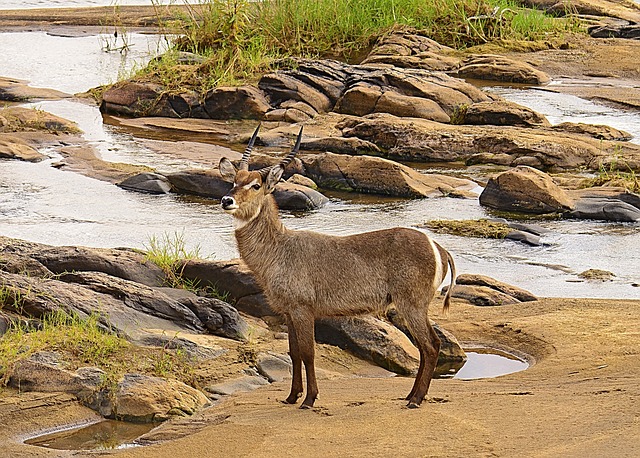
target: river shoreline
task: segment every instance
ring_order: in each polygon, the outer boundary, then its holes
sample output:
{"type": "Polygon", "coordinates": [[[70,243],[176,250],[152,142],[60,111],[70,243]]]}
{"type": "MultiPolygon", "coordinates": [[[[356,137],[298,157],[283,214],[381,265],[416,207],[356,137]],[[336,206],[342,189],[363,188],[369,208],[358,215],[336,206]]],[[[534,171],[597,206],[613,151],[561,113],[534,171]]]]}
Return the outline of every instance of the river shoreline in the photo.
{"type": "MultiPolygon", "coordinates": [[[[254,391],[228,397],[221,404],[195,415],[193,425],[174,429],[170,423],[156,433],[155,445],[98,454],[123,457],[264,456],[576,456],[640,456],[638,413],[640,409],[640,367],[637,362],[640,339],[640,300],[561,298],[545,298],[535,302],[498,307],[478,307],[456,300],[447,319],[440,314],[440,299],[432,304],[432,317],[466,344],[506,347],[530,356],[535,365],[525,371],[492,379],[466,381],[434,380],[428,401],[418,410],[405,409],[402,397],[410,389],[412,378],[355,378],[345,366],[342,376],[319,381],[321,395],[314,410],[302,410],[278,402],[287,395],[287,381],[275,383],[254,391]]],[[[534,53],[508,53],[511,57],[527,60],[556,78],[624,82],[621,87],[559,85],[548,90],[580,91],[583,97],[622,102],[626,110],[636,110],[640,105],[640,41],[584,38],[570,42],[568,49],[551,49],[534,53]]],[[[68,423],[96,419],[92,411],[80,406],[72,395],[5,392],[0,395],[0,439],[8,457],[96,456],[95,452],[64,452],[23,445],[22,440],[38,431],[68,423]]],[[[99,33],[108,31],[104,17],[110,8],[84,8],[80,9],[0,11],[0,31],[43,30],[70,33],[99,33]]],[[[153,7],[120,7],[127,30],[155,31],[153,7]]],[[[335,371],[337,367],[321,356],[318,366],[335,371]]]]}

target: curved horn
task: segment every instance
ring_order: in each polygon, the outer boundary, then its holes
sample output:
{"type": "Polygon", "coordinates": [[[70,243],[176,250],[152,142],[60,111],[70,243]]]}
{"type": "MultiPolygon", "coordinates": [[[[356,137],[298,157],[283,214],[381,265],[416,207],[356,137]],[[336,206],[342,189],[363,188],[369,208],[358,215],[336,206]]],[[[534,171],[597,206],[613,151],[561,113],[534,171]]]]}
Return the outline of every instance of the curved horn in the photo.
{"type": "MultiPolygon", "coordinates": [[[[293,160],[299,151],[300,146],[302,137],[303,128],[301,127],[295,144],[293,148],[289,154],[281,161],[279,165],[283,166],[283,169],[287,167],[293,160]]],[[[258,171],[264,180],[272,168],[278,166],[272,166],[270,167],[264,167],[258,171]]]]}
{"type": "Polygon", "coordinates": [[[258,133],[261,126],[260,123],[255,130],[247,146],[239,164],[239,170],[248,170],[249,166],[249,159],[258,133]]]}
{"type": "Polygon", "coordinates": [[[302,137],[303,127],[301,127],[295,144],[293,148],[289,154],[282,160],[280,164],[284,168],[285,168],[292,162],[299,150],[301,142],[302,137]]]}

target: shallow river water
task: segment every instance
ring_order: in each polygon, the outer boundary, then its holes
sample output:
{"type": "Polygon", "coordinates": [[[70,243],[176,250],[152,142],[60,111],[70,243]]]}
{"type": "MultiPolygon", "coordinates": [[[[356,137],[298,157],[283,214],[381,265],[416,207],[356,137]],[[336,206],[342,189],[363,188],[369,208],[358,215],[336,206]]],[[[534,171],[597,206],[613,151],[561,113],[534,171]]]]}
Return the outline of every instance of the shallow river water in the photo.
{"type": "MultiPolygon", "coordinates": [[[[191,248],[198,246],[202,255],[225,259],[237,256],[229,216],[221,211],[217,201],[172,195],[156,196],[128,192],[110,184],[52,167],[60,155],[53,150],[46,152],[51,159],[37,164],[0,160],[0,234],[55,245],[69,244],[106,247],[123,246],[144,248],[152,236],[180,234],[191,248]]],[[[434,236],[455,256],[459,272],[480,273],[523,287],[541,296],[640,298],[640,288],[631,285],[640,282],[640,237],[638,225],[604,223],[588,221],[533,221],[551,230],[544,238],[546,246],[530,247],[516,242],[465,238],[443,235],[434,236]],[[577,274],[589,268],[609,270],[616,275],[614,281],[602,283],[578,282],[577,274]]],[[[126,55],[102,52],[105,36],[61,37],[39,32],[0,33],[0,76],[25,79],[35,86],[75,93],[115,80],[136,65],[141,65],[162,47],[162,41],[153,35],[131,34],[132,51],[126,55]]],[[[408,200],[352,195],[331,195],[331,202],[321,210],[303,214],[283,213],[287,227],[345,234],[395,226],[412,226],[430,219],[467,219],[493,216],[476,201],[450,198],[408,200]]],[[[166,171],[193,165],[169,158],[141,146],[132,135],[118,127],[104,125],[97,107],[70,100],[28,104],[76,121],[105,160],[145,164],[166,171]]],[[[598,122],[632,131],[619,123],[628,115],[624,112],[549,92],[499,88],[502,95],[548,115],[553,123],[569,120],[591,122],[590,113],[598,112],[598,122]],[[581,107],[581,115],[576,115],[575,106],[581,107]]]]}

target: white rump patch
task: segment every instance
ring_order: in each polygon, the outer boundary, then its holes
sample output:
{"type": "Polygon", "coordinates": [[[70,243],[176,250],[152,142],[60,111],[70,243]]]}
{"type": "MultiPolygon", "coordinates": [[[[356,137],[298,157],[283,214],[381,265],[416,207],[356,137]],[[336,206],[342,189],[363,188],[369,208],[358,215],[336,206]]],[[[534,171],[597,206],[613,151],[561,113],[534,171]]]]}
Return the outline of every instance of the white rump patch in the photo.
{"type": "Polygon", "coordinates": [[[443,272],[442,259],[438,247],[434,241],[430,238],[428,238],[430,244],[433,251],[433,256],[435,265],[435,269],[433,283],[434,292],[438,290],[438,286],[439,287],[443,280],[443,272]]]}

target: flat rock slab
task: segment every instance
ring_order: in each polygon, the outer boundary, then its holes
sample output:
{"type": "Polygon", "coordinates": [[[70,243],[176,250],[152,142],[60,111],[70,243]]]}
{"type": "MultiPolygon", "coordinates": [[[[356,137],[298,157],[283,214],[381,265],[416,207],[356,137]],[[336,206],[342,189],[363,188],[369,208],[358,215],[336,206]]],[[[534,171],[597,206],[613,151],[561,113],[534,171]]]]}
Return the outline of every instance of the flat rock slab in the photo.
{"type": "Polygon", "coordinates": [[[11,102],[24,102],[38,100],[53,100],[71,97],[71,95],[66,93],[51,89],[31,87],[26,81],[4,77],[0,77],[0,101],[11,102]]]}

